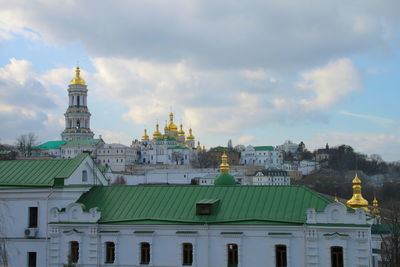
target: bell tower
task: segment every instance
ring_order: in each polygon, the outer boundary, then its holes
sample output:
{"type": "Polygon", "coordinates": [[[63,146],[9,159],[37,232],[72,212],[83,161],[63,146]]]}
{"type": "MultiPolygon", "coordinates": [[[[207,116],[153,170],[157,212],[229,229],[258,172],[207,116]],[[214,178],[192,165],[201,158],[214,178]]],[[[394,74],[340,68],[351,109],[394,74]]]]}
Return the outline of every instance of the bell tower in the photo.
{"type": "Polygon", "coordinates": [[[90,129],[90,113],[87,106],[87,86],[84,79],[80,75],[80,69],[81,68],[77,67],[75,77],[71,81],[68,89],[69,105],[65,114],[65,130],[61,134],[62,140],[66,141],[77,140],[88,140],[93,139],[94,133],[90,129]]]}

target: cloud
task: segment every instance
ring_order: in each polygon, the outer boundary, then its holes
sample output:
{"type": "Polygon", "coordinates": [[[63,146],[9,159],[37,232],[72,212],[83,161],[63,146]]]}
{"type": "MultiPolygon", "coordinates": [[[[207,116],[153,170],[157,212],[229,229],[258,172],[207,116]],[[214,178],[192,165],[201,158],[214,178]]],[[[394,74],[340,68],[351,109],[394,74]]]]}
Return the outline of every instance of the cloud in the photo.
{"type": "Polygon", "coordinates": [[[387,38],[394,35],[399,17],[394,10],[400,10],[400,3],[396,0],[389,0],[383,3],[372,0],[318,2],[309,0],[291,1],[285,0],[233,2],[229,1],[184,1],[180,0],[162,1],[155,0],[141,1],[118,0],[114,1],[84,1],[66,0],[57,2],[46,0],[44,1],[3,1],[0,5],[0,37],[8,39],[18,34],[31,35],[57,45],[80,42],[93,57],[138,58],[143,61],[170,63],[186,60],[192,65],[212,69],[243,68],[255,70],[261,69],[288,70],[310,67],[321,64],[333,58],[346,57],[351,54],[379,49],[388,51],[387,38]]]}
{"type": "Polygon", "coordinates": [[[386,126],[395,126],[396,122],[395,120],[385,118],[377,116],[362,114],[350,112],[343,110],[342,110],[338,112],[343,115],[352,117],[356,118],[360,118],[366,120],[386,126]]]}
{"type": "Polygon", "coordinates": [[[311,99],[301,99],[300,101],[307,109],[314,110],[329,108],[341,101],[351,93],[360,90],[361,86],[358,71],[350,59],[343,58],[332,62],[325,66],[311,71],[302,73],[303,81],[296,83],[298,87],[311,92],[313,96],[311,99]]]}

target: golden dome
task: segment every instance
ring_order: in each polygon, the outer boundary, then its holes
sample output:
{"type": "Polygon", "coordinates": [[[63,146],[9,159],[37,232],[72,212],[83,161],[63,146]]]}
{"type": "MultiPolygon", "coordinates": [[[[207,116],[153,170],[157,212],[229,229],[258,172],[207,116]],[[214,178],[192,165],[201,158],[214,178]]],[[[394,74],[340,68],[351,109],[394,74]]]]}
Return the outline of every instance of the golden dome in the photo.
{"type": "Polygon", "coordinates": [[[229,170],[228,157],[225,152],[224,152],[222,156],[221,156],[220,173],[223,174],[229,174],[229,170]]]}
{"type": "Polygon", "coordinates": [[[198,140],[196,150],[200,151],[201,149],[202,151],[202,148],[199,141],[198,140]]]}
{"type": "Polygon", "coordinates": [[[180,124],[180,130],[178,132],[178,136],[185,136],[185,133],[182,128],[183,126],[184,125],[180,124]]]}
{"type": "Polygon", "coordinates": [[[186,139],[189,141],[195,140],[195,138],[192,134],[192,130],[190,127],[189,132],[189,134],[186,139]]]}
{"type": "Polygon", "coordinates": [[[174,116],[172,112],[171,112],[169,116],[170,118],[170,122],[168,124],[168,129],[170,133],[172,132],[176,132],[178,128],[177,129],[177,125],[174,124],[173,120],[173,116],[174,116]]]}
{"type": "Polygon", "coordinates": [[[76,73],[75,77],[70,81],[70,85],[85,85],[85,81],[80,75],[80,69],[78,66],[75,71],[76,73]]]}
{"type": "Polygon", "coordinates": [[[351,208],[355,209],[362,208],[368,212],[369,211],[368,206],[368,201],[363,198],[361,190],[361,181],[358,177],[358,174],[356,173],[355,177],[352,182],[353,184],[353,194],[352,198],[348,201],[347,201],[346,205],[351,208]]]}
{"type": "Polygon", "coordinates": [[[144,129],[144,135],[142,136],[142,140],[149,140],[149,136],[147,134],[147,129],[144,129]]]}
{"type": "Polygon", "coordinates": [[[373,215],[377,217],[379,217],[379,210],[378,201],[375,196],[373,202],[373,207],[371,213],[373,215]]]}
{"type": "Polygon", "coordinates": [[[153,134],[153,138],[155,139],[161,137],[162,137],[162,135],[159,131],[159,125],[157,122],[156,126],[156,130],[153,134]]]}

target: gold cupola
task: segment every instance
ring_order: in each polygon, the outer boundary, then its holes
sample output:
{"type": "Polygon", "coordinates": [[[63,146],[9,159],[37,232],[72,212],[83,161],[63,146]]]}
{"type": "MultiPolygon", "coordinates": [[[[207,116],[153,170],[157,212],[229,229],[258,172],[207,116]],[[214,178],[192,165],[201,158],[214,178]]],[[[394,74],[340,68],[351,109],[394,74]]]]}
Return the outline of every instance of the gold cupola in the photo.
{"type": "Polygon", "coordinates": [[[156,139],[162,137],[162,135],[160,131],[159,130],[159,125],[157,122],[156,126],[156,130],[153,134],[153,138],[156,139]]]}
{"type": "Polygon", "coordinates": [[[182,122],[180,125],[180,130],[178,132],[178,136],[185,136],[185,131],[184,133],[182,122]]]}
{"type": "Polygon", "coordinates": [[[192,133],[192,129],[190,127],[189,132],[189,134],[186,139],[189,141],[195,140],[195,138],[192,133]]]}
{"type": "Polygon", "coordinates": [[[149,136],[147,134],[147,129],[144,129],[144,135],[142,136],[142,140],[149,140],[149,136]]]}
{"type": "Polygon", "coordinates": [[[201,144],[200,146],[200,141],[198,141],[197,144],[196,150],[199,151],[203,150],[202,149],[201,144]]]}
{"type": "Polygon", "coordinates": [[[173,119],[174,116],[172,112],[169,114],[170,120],[168,124],[168,128],[170,135],[173,132],[177,132],[177,128],[178,129],[176,125],[174,124],[173,119]]]}
{"type": "Polygon", "coordinates": [[[70,85],[86,85],[85,81],[80,75],[80,68],[78,67],[76,67],[76,71],[75,69],[76,74],[74,78],[70,81],[70,85]]]}
{"type": "Polygon", "coordinates": [[[229,174],[229,170],[228,157],[225,152],[224,152],[222,156],[221,156],[220,173],[223,174],[229,174]]]}
{"type": "Polygon", "coordinates": [[[378,201],[374,195],[373,206],[371,213],[374,216],[379,217],[379,210],[378,201]]]}
{"type": "Polygon", "coordinates": [[[351,199],[347,201],[346,205],[351,208],[354,209],[362,208],[366,211],[369,212],[368,205],[368,201],[363,198],[362,193],[361,181],[358,177],[358,174],[356,173],[355,177],[352,182],[353,184],[353,195],[351,199]]]}

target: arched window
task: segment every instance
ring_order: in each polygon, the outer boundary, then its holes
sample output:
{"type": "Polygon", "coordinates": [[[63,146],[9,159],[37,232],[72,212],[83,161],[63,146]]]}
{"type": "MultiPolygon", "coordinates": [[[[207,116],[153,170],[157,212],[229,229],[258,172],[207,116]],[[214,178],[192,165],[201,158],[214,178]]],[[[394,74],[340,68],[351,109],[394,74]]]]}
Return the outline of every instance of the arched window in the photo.
{"type": "Polygon", "coordinates": [[[70,243],[69,258],[72,263],[77,263],[79,259],[79,242],[75,241],[71,241],[70,243]]]}
{"type": "Polygon", "coordinates": [[[277,245],[275,246],[276,258],[276,267],[286,267],[287,265],[287,249],[285,245],[277,245]]]}
{"type": "Polygon", "coordinates": [[[105,242],[105,259],[105,263],[114,263],[115,259],[115,246],[114,242],[105,242]]]}
{"type": "Polygon", "coordinates": [[[182,264],[185,265],[192,265],[193,259],[193,245],[190,243],[183,243],[182,246],[183,261],[182,264]]]}
{"type": "Polygon", "coordinates": [[[342,267],[344,266],[343,259],[343,247],[337,246],[332,246],[331,249],[331,266],[334,267],[342,267]]]}
{"type": "Polygon", "coordinates": [[[228,267],[237,267],[238,263],[238,245],[236,244],[229,244],[227,245],[228,253],[228,267]]]}
{"type": "Polygon", "coordinates": [[[88,171],[84,170],[82,172],[82,182],[87,182],[88,178],[87,176],[87,172],[88,171]]]}
{"type": "Polygon", "coordinates": [[[140,264],[149,264],[150,262],[150,244],[146,242],[142,242],[140,245],[141,251],[141,259],[140,264]]]}

